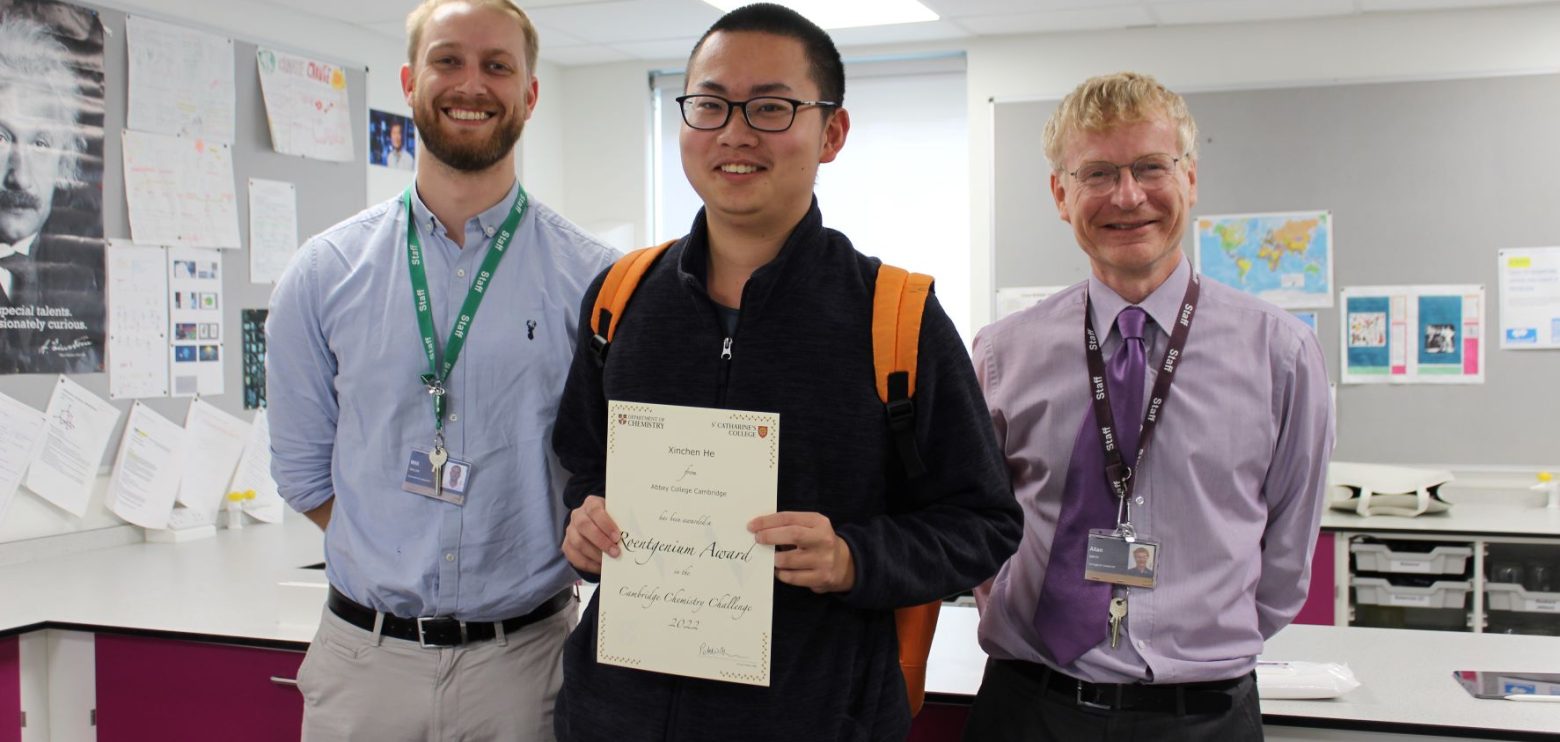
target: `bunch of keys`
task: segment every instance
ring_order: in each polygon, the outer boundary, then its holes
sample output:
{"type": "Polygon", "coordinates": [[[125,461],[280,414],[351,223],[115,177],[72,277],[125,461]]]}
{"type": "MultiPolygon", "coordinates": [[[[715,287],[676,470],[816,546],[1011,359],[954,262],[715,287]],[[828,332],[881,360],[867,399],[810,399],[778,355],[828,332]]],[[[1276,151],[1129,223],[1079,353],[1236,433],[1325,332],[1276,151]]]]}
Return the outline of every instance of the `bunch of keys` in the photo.
{"type": "Polygon", "coordinates": [[[1110,629],[1110,646],[1113,650],[1118,647],[1120,638],[1121,624],[1127,613],[1127,599],[1122,596],[1116,596],[1111,599],[1108,610],[1110,629]]]}

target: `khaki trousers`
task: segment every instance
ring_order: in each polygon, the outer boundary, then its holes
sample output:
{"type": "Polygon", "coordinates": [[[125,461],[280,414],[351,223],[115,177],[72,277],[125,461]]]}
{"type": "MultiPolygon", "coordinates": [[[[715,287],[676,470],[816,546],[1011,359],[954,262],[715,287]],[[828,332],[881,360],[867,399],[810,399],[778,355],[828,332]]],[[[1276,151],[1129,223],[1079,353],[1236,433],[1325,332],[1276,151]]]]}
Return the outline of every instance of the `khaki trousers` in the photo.
{"type": "Polygon", "coordinates": [[[303,742],[340,742],[361,740],[418,742],[553,741],[553,706],[562,680],[561,655],[565,639],[578,621],[578,605],[572,602],[556,614],[505,637],[455,648],[421,648],[417,643],[381,636],[347,623],[327,609],[298,674],[298,687],[305,699],[303,742]]]}

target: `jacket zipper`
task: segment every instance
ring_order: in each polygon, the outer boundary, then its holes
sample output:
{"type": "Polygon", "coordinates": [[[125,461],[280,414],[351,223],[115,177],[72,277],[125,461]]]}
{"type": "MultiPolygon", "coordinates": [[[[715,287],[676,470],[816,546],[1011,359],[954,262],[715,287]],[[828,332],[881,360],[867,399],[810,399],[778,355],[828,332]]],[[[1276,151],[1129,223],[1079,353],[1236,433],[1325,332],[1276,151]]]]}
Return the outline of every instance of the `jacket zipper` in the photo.
{"type": "Polygon", "coordinates": [[[732,355],[733,337],[724,337],[720,354],[721,368],[718,386],[718,407],[724,407],[726,402],[726,393],[729,380],[732,355]]]}

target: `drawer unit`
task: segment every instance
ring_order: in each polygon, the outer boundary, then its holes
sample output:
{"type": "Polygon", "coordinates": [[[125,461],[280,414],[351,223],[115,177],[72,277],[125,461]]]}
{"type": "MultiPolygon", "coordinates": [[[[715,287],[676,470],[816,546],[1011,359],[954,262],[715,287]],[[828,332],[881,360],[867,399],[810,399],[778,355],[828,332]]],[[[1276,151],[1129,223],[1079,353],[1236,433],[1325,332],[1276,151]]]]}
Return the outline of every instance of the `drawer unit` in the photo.
{"type": "Polygon", "coordinates": [[[1394,584],[1385,578],[1355,577],[1351,582],[1356,592],[1356,603],[1362,605],[1372,605],[1425,608],[1464,608],[1473,583],[1467,581],[1437,581],[1428,586],[1394,584]]]}
{"type": "Polygon", "coordinates": [[[1518,584],[1496,583],[1486,583],[1487,607],[1492,610],[1537,613],[1557,614],[1556,620],[1560,623],[1560,592],[1546,592],[1530,591],[1518,584]]]}
{"type": "Polygon", "coordinates": [[[1438,545],[1427,552],[1396,550],[1390,545],[1382,543],[1353,543],[1351,547],[1357,571],[1402,574],[1462,575],[1466,571],[1467,561],[1473,556],[1473,548],[1469,546],[1438,545]]]}

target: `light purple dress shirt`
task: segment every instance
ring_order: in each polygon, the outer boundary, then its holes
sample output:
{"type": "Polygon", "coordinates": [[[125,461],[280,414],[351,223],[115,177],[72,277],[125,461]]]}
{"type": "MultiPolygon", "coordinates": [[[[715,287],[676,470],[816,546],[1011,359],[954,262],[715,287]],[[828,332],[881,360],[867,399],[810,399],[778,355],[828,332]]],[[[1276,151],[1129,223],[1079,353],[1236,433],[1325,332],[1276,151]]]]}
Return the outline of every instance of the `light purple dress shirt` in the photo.
{"type": "MultiPolygon", "coordinates": [[[[1204,277],[1200,302],[1159,428],[1137,473],[1131,519],[1142,539],[1158,542],[1156,589],[1116,588],[1130,602],[1119,648],[1103,643],[1061,668],[1041,651],[1033,620],[1057,522],[1074,441],[1090,400],[1082,327],[1086,293],[1093,296],[1095,328],[1110,328],[1126,301],[1094,277],[981,330],[974,343],[974,362],[1026,521],[1021,545],[985,592],[978,640],[990,657],[1043,663],[1090,682],[1185,683],[1233,678],[1251,671],[1266,639],[1290,622],[1306,600],[1310,559],[1324,501],[1325,473],[1334,438],[1328,379],[1319,343],[1311,330],[1288,312],[1204,277]]],[[[1157,375],[1191,270],[1184,255],[1176,271],[1140,305],[1153,320],[1146,332],[1148,364],[1144,401],[1157,375]]],[[[1113,328],[1103,346],[1107,359],[1123,342],[1113,328]]]]}

